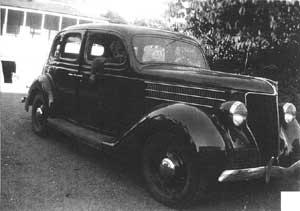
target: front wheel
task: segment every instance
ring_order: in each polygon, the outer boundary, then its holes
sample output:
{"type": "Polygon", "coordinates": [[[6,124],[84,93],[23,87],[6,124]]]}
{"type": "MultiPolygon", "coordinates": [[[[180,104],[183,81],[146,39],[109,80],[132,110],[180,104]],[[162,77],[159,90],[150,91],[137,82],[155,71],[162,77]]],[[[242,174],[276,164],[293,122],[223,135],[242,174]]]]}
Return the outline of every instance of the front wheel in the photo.
{"type": "Polygon", "coordinates": [[[46,102],[45,97],[40,93],[38,93],[34,98],[32,106],[32,115],[31,113],[32,121],[32,125],[33,131],[39,135],[43,135],[46,133],[47,119],[47,110],[48,106],[46,102]]]}
{"type": "Polygon", "coordinates": [[[147,141],[144,147],[143,156],[143,174],[147,185],[150,192],[156,200],[170,207],[185,207],[191,204],[190,202],[204,194],[207,186],[206,177],[200,174],[198,166],[194,159],[196,152],[189,145],[184,143],[172,134],[165,133],[161,133],[152,136],[147,141]]]}

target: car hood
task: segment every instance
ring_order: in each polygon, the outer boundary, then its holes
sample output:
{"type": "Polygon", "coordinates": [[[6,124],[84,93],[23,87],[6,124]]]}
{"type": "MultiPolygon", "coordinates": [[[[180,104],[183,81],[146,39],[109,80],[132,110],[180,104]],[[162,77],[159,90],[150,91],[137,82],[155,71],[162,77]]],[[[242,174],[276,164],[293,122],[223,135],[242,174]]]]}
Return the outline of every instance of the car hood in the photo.
{"type": "Polygon", "coordinates": [[[276,87],[276,82],[268,79],[236,74],[227,73],[208,70],[200,70],[195,68],[177,67],[165,67],[147,66],[143,67],[141,73],[148,76],[148,77],[157,79],[166,82],[174,82],[181,83],[185,85],[193,85],[197,86],[201,84],[201,86],[240,90],[263,93],[273,94],[277,94],[276,87]]]}

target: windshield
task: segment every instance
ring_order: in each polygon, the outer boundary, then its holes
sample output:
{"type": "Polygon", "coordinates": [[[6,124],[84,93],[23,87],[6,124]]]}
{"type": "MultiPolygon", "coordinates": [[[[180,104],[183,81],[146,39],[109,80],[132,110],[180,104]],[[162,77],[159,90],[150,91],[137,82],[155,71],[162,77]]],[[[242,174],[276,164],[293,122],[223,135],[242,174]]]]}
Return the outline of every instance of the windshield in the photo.
{"type": "Polygon", "coordinates": [[[168,37],[161,37],[149,36],[135,36],[133,39],[133,46],[137,60],[141,63],[146,64],[151,64],[155,63],[164,64],[171,64],[201,68],[208,69],[208,67],[202,52],[199,46],[183,40],[184,36],[177,39],[173,39],[168,37]]]}

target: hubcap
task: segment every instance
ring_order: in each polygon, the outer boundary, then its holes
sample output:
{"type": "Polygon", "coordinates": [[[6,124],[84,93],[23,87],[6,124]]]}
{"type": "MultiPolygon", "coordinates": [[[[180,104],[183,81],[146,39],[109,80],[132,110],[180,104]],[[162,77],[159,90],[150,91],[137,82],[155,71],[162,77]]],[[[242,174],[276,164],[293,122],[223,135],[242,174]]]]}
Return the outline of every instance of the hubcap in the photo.
{"type": "Polygon", "coordinates": [[[170,158],[166,157],[168,158],[163,158],[160,165],[160,171],[161,175],[166,176],[166,177],[173,176],[175,175],[175,171],[177,166],[176,167],[176,162],[170,158]]]}
{"type": "Polygon", "coordinates": [[[182,192],[185,188],[187,183],[188,175],[187,167],[184,161],[184,154],[178,149],[176,145],[169,146],[165,145],[162,146],[157,144],[155,148],[148,148],[152,150],[146,152],[147,157],[145,165],[145,172],[147,179],[151,184],[155,186],[156,191],[160,192],[161,195],[168,198],[177,198],[182,192]]]}
{"type": "Polygon", "coordinates": [[[43,105],[40,105],[40,106],[36,108],[35,114],[38,121],[41,121],[43,118],[44,113],[43,109],[43,105]]]}
{"type": "Polygon", "coordinates": [[[38,118],[41,118],[43,114],[43,110],[42,105],[36,109],[36,114],[38,118]]]}
{"type": "Polygon", "coordinates": [[[37,113],[41,115],[43,114],[42,110],[39,106],[39,108],[37,108],[37,113]]]}

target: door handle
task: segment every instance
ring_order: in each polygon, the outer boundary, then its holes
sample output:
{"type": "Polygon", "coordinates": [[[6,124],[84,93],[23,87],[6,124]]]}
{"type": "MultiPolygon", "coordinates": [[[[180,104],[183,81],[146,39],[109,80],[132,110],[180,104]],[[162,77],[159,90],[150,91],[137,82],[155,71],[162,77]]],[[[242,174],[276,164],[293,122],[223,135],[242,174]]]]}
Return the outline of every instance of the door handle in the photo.
{"type": "Polygon", "coordinates": [[[69,76],[80,78],[83,78],[83,75],[74,74],[72,73],[68,73],[68,77],[69,76]]]}

